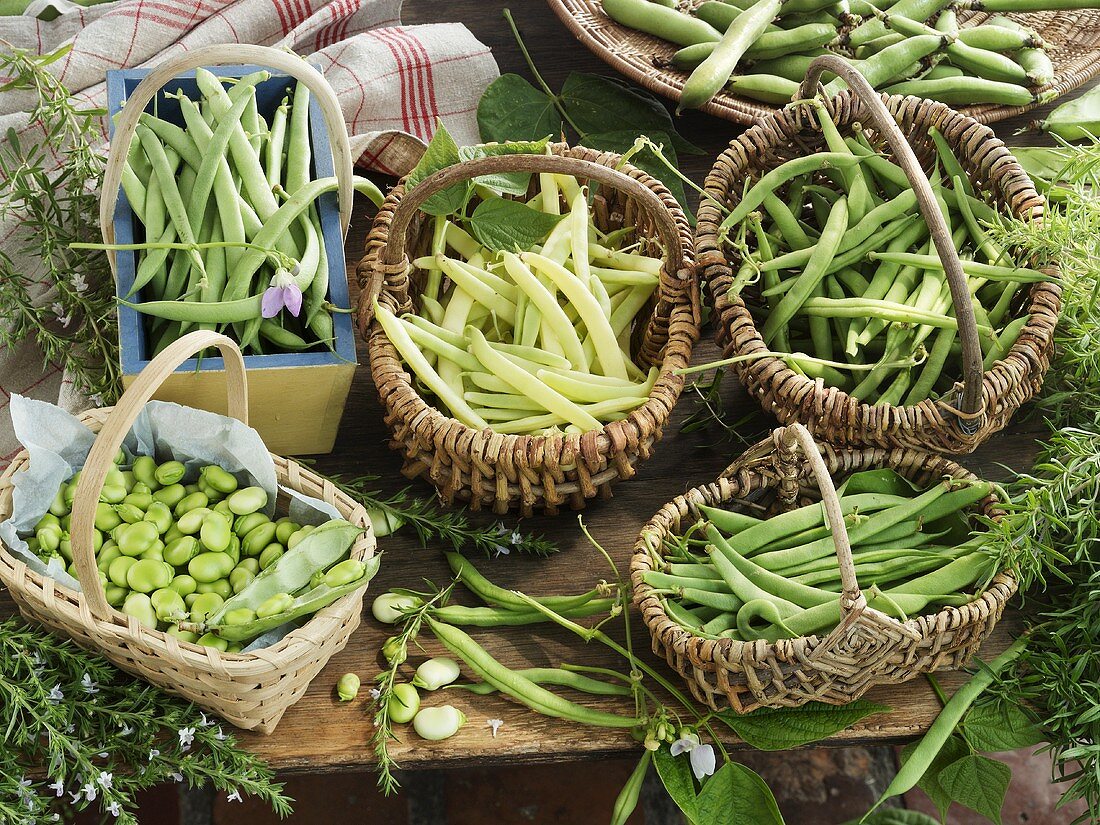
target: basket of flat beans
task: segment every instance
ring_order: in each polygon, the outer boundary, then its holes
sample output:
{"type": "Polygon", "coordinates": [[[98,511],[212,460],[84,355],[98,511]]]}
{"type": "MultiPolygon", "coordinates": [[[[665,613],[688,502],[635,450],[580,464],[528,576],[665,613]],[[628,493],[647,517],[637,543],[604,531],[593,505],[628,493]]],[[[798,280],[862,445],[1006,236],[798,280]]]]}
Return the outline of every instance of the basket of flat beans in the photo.
{"type": "Polygon", "coordinates": [[[839,58],[825,55],[813,63],[800,100],[747,131],[719,156],[707,179],[697,230],[698,259],[707,278],[716,310],[718,341],[749,391],[783,423],[798,421],[830,443],[909,447],[953,453],[968,452],[1006,424],[1017,409],[1040,389],[1051,355],[1061,297],[1056,268],[1034,269],[998,240],[997,227],[1008,221],[1042,221],[1043,200],[1022,168],[989,129],[941,104],[913,97],[881,97],[839,58]],[[852,87],[829,99],[813,97],[823,70],[837,73],[852,87]]]}
{"type": "Polygon", "coordinates": [[[686,366],[699,332],[700,314],[689,223],[663,184],[613,154],[555,145],[547,153],[494,155],[462,161],[410,185],[409,179],[393,189],[377,217],[359,270],[362,287],[377,301],[361,301],[360,330],[368,341],[372,374],[384,405],[394,447],[404,453],[406,475],[430,479],[446,502],[467,501],[473,509],[557,512],[562,504],[579,509],[592,497],[609,494],[612,482],[633,476],[658,439],[684,384],[675,371],[686,366]],[[489,181],[503,182],[510,192],[494,189],[489,181]],[[440,195],[449,195],[453,203],[440,207],[440,195]]]}
{"type": "MultiPolygon", "coordinates": [[[[164,347],[114,406],[85,413],[80,421],[97,434],[83,466],[60,487],[52,504],[27,533],[25,547],[47,566],[30,567],[28,559],[0,543],[0,576],[23,615],[99,653],[124,670],[190,700],[241,728],[269,733],[332,655],[341,650],[359,623],[364,591],[379,565],[368,511],[329,482],[289,459],[272,456],[279,495],[273,496],[245,472],[229,472],[217,463],[198,464],[185,454],[132,454],[120,447],[162,379],[184,360],[207,347],[216,347],[226,362],[230,416],[247,424],[246,377],[241,352],[231,339],[211,331],[196,331],[164,347]],[[315,520],[307,525],[277,513],[295,512],[302,518],[303,496],[313,500],[315,520]],[[74,578],[80,589],[61,583],[53,570],[74,578]]],[[[8,519],[20,505],[17,474],[29,467],[28,452],[23,450],[0,478],[0,520],[8,519]]]]}
{"type": "Polygon", "coordinates": [[[982,547],[981,522],[1002,516],[993,488],[947,458],[905,449],[839,448],[816,444],[805,426],[792,423],[748,450],[714,482],[689,491],[664,506],[641,530],[630,565],[635,601],[651,633],[654,649],[686,680],[697,699],[715,709],[727,702],[739,714],[761,707],[794,707],[810,701],[844,705],[876,685],[900,683],[926,672],[962,667],[992,632],[1017,584],[982,547]]]}

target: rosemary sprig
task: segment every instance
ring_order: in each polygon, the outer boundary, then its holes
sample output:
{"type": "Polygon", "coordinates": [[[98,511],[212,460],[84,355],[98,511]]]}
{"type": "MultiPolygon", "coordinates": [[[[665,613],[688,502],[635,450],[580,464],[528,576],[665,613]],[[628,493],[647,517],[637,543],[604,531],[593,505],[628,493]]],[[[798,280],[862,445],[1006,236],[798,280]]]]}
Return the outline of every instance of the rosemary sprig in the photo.
{"type": "MultiPolygon", "coordinates": [[[[730,405],[724,402],[721,396],[721,386],[726,374],[726,367],[717,367],[709,379],[703,378],[692,382],[685,387],[693,406],[692,411],[680,425],[680,432],[686,434],[702,431],[718,430],[721,441],[733,444],[751,444],[762,436],[763,428],[752,424],[759,417],[752,413],[737,417],[732,415],[730,405]]],[[[699,446],[712,447],[714,442],[709,440],[699,446]]]]}
{"type": "Polygon", "coordinates": [[[396,740],[389,714],[390,699],[394,697],[394,687],[409,644],[416,640],[426,614],[434,608],[446,603],[457,582],[453,582],[439,590],[429,582],[425,583],[435,591],[431,594],[418,594],[423,600],[419,606],[405,615],[400,622],[401,629],[392,642],[393,649],[401,651],[376,678],[377,687],[372,691],[373,699],[371,706],[375,730],[371,743],[378,765],[378,786],[386,796],[391,795],[399,791],[400,785],[393,773],[399,766],[389,752],[389,742],[396,740]]]}
{"type": "Polygon", "coordinates": [[[110,404],[120,392],[114,286],[106,255],[101,251],[73,251],[69,244],[99,240],[98,200],[105,159],[96,148],[102,142],[100,125],[104,110],[84,107],[46,67],[66,52],[67,47],[44,56],[3,43],[0,49],[0,76],[9,78],[0,91],[28,91],[36,101],[28,122],[43,129],[44,141],[21,141],[13,129],[0,146],[0,178],[5,186],[0,201],[0,225],[19,227],[0,254],[0,342],[9,349],[32,337],[42,349],[46,363],[61,363],[72,377],[77,390],[110,404]]]}
{"type": "Polygon", "coordinates": [[[115,669],[102,659],[48,633],[10,619],[0,623],[0,716],[6,723],[0,749],[0,821],[17,825],[55,821],[54,816],[95,806],[122,825],[137,825],[135,793],[165,780],[186,781],[193,786],[210,783],[235,799],[248,794],[264,799],[281,818],[291,813],[290,802],[262,760],[237,746],[233,737],[193,707],[115,669]]]}
{"type": "Polygon", "coordinates": [[[435,500],[413,496],[407,487],[389,496],[374,488],[379,476],[369,475],[354,476],[334,475],[329,478],[342,490],[368,508],[380,511],[392,522],[409,525],[415,532],[422,546],[426,548],[433,542],[446,542],[459,551],[472,547],[491,557],[513,551],[543,557],[553,554],[559,549],[553,542],[541,535],[510,529],[499,521],[483,526],[472,525],[463,510],[444,510],[435,500]]]}

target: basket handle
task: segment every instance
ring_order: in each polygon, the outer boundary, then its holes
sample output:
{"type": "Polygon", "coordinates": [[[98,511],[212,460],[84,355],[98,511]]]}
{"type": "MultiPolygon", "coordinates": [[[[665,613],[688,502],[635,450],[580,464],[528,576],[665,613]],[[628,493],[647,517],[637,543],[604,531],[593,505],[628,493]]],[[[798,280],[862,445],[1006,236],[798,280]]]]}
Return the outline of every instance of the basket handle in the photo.
{"type": "Polygon", "coordinates": [[[162,383],[181,364],[195,354],[209,347],[217,347],[225,364],[229,416],[248,424],[247,380],[243,359],[237,344],[226,336],[207,330],[200,330],[181,337],[167,347],[153,359],[121,397],[97,435],[82,470],[73,501],[70,535],[73,556],[82,590],[92,615],[99,620],[107,620],[112,609],[108,604],[99,577],[92,542],[96,506],[108,471],[114,464],[114,458],[138,415],[162,383]]]}
{"type": "Polygon", "coordinates": [[[513,154],[472,159],[447,167],[429,176],[406,192],[396,204],[390,224],[388,241],[379,259],[379,264],[360,300],[360,305],[370,308],[381,290],[387,276],[405,273],[411,265],[405,253],[408,228],[421,206],[435,194],[452,186],[479,176],[512,172],[567,174],[586,178],[614,188],[633,197],[653,222],[667,254],[664,271],[683,283],[690,282],[693,272],[685,265],[677,225],[658,195],[645,185],[619,170],[590,161],[557,155],[513,154]]]}
{"type": "MultiPolygon", "coordinates": [[[[353,164],[347,128],[339,102],[331,86],[321,73],[305,60],[295,54],[270,47],[246,44],[225,45],[217,44],[196,49],[160,63],[142,80],[128,97],[118,116],[104,171],[100,209],[100,224],[105,244],[115,243],[113,217],[127,155],[141,115],[149,102],[164,85],[181,73],[198,67],[253,64],[276,69],[299,80],[308,87],[321,108],[328,131],[335,173],[338,180],[338,196],[342,233],[347,236],[353,205],[353,164]]],[[[115,252],[109,251],[108,256],[113,272],[115,268],[115,252]]]]}
{"type": "Polygon", "coordinates": [[[822,73],[828,70],[843,79],[856,97],[864,104],[874,124],[889,145],[897,162],[905,172],[915,192],[922,215],[928,226],[949,285],[962,346],[963,378],[957,415],[959,428],[968,435],[980,429],[984,413],[983,386],[984,369],[981,348],[969,289],[958,254],[954,247],[950,229],[944,219],[930,185],[911,146],[883,103],[882,98],[858,71],[842,58],[834,55],[824,55],[813,59],[797,95],[803,99],[812,98],[818,90],[822,73]]]}

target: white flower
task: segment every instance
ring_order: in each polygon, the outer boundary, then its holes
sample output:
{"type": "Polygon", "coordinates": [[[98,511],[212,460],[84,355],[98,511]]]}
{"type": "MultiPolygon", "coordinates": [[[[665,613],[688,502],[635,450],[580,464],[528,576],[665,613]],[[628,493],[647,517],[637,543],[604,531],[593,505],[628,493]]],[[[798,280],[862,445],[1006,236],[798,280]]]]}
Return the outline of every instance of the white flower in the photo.
{"type": "Polygon", "coordinates": [[[108,813],[117,818],[121,812],[121,807],[119,801],[113,801],[108,805],[106,809],[108,813]]]}
{"type": "Polygon", "coordinates": [[[380,698],[381,693],[380,689],[376,688],[372,688],[368,691],[370,695],[373,700],[376,700],[380,698]]]}
{"type": "Polygon", "coordinates": [[[196,729],[192,727],[185,727],[179,730],[178,729],[179,742],[180,746],[185,750],[189,749],[194,740],[194,736],[196,729]]]}
{"type": "Polygon", "coordinates": [[[510,548],[506,546],[497,544],[494,548],[495,552],[495,556],[508,555],[511,553],[510,548]]]}
{"type": "Polygon", "coordinates": [[[200,725],[203,727],[209,727],[212,723],[204,713],[200,711],[200,725]]]}
{"type": "Polygon", "coordinates": [[[62,326],[67,328],[71,322],[72,318],[66,314],[63,305],[59,302],[54,302],[51,306],[51,310],[55,315],[62,326]]]}
{"type": "Polygon", "coordinates": [[[81,791],[89,803],[97,798],[98,792],[97,788],[93,784],[89,783],[84,785],[81,791]]]}
{"type": "Polygon", "coordinates": [[[82,688],[86,693],[94,695],[100,691],[97,684],[91,677],[89,673],[84,673],[80,683],[82,688]]]}
{"type": "Polygon", "coordinates": [[[214,738],[218,741],[225,741],[228,737],[223,731],[221,726],[218,726],[217,733],[214,738]]]}
{"type": "Polygon", "coordinates": [[[54,791],[56,796],[59,797],[63,796],[64,792],[64,784],[63,780],[58,780],[48,786],[49,789],[54,791]]]}
{"type": "Polygon", "coordinates": [[[155,758],[160,756],[161,752],[157,749],[151,749],[149,753],[149,761],[152,762],[155,758]]]}
{"type": "Polygon", "coordinates": [[[683,753],[688,753],[692,770],[697,780],[701,780],[706,776],[710,776],[715,772],[716,764],[716,759],[713,747],[708,744],[701,744],[698,734],[686,733],[671,745],[670,752],[672,756],[677,756],[683,753]]]}
{"type": "Polygon", "coordinates": [[[96,407],[101,407],[106,406],[106,402],[104,398],[101,393],[96,393],[91,396],[90,399],[96,407]]]}
{"type": "Polygon", "coordinates": [[[523,535],[517,530],[512,531],[510,538],[511,543],[518,546],[523,543],[523,535]]]}
{"type": "Polygon", "coordinates": [[[70,793],[69,795],[71,800],[74,805],[80,802],[82,798],[82,794],[79,790],[76,794],[70,793]]]}
{"type": "Polygon", "coordinates": [[[96,778],[96,780],[101,787],[105,790],[110,789],[113,783],[113,776],[110,772],[101,771],[96,778]]]}
{"type": "Polygon", "coordinates": [[[82,294],[87,288],[87,282],[83,273],[78,273],[73,277],[72,285],[74,289],[78,294],[82,294]]]}
{"type": "Polygon", "coordinates": [[[120,736],[128,736],[134,732],[132,727],[125,723],[120,723],[120,736]]]}
{"type": "Polygon", "coordinates": [[[492,735],[496,739],[498,730],[504,723],[502,719],[487,719],[487,724],[491,729],[492,735]]]}
{"type": "Polygon", "coordinates": [[[228,794],[227,799],[228,802],[241,802],[242,798],[239,790],[234,790],[232,793],[228,794]]]}
{"type": "Polygon", "coordinates": [[[169,775],[172,779],[178,783],[183,782],[184,778],[182,774],[177,772],[171,772],[169,775]]]}
{"type": "Polygon", "coordinates": [[[47,700],[54,704],[61,702],[65,698],[59,684],[55,684],[48,695],[47,700]]]}

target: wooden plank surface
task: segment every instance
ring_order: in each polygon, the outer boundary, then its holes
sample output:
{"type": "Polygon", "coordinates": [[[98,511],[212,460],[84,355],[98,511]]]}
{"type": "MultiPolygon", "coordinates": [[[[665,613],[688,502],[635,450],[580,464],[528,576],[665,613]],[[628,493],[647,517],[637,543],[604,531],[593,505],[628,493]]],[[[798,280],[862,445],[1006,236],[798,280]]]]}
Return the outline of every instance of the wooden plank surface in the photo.
{"type": "MultiPolygon", "coordinates": [[[[270,737],[246,734],[241,738],[279,769],[323,772],[371,764],[368,686],[381,668],[378,651],[390,631],[370,618],[369,611],[347,649],[331,661],[270,737]],[[365,686],[356,703],[340,704],[334,698],[335,681],[348,670],[359,674],[365,686]]],[[[466,712],[471,722],[454,739],[428,745],[411,734],[395,743],[392,750],[404,768],[565,761],[632,752],[637,746],[627,733],[583,728],[530,713],[507,700],[452,691],[428,701],[454,704],[466,712]],[[505,720],[495,739],[486,721],[493,718],[505,720]]],[[[653,459],[642,466],[636,478],[619,486],[613,499],[592,504],[583,514],[593,534],[625,570],[638,528],[664,503],[686,489],[715,477],[744,446],[720,442],[713,433],[678,434],[678,424],[691,409],[690,398],[683,398],[653,459]]],[[[495,582],[531,593],[581,592],[608,574],[604,560],[583,540],[574,514],[565,513],[553,519],[535,518],[523,522],[522,529],[542,532],[559,543],[562,553],[546,561],[509,556],[477,561],[495,582]]],[[[365,347],[360,344],[360,361],[334,451],[316,462],[323,472],[380,475],[379,487],[393,491],[404,485],[397,455],[386,448],[387,433],[367,365],[365,347]]],[[[544,666],[565,662],[623,668],[623,662],[594,644],[587,646],[557,628],[537,627],[475,634],[506,666],[544,666]]],[[[827,743],[833,745],[899,742],[920,734],[936,715],[940,705],[924,679],[874,690],[867,697],[891,708],[892,712],[871,717],[827,743]]],[[[506,4],[496,0],[407,0],[403,17],[408,24],[461,20],[493,50],[502,72],[528,73],[500,14],[506,4]]],[[[604,65],[578,45],[542,2],[527,0],[511,4],[537,64],[552,87],[558,88],[570,70],[606,73],[604,65]]],[[[380,542],[386,557],[366,599],[394,586],[415,587],[426,578],[442,584],[449,576],[437,548],[420,549],[410,536],[400,534],[380,542]]],[[[1019,420],[961,463],[987,478],[1004,478],[1004,465],[1020,469],[1030,464],[1042,423],[1019,420]]],[[[677,121],[681,131],[707,154],[682,159],[683,170],[700,183],[716,153],[740,131],[735,125],[690,112],[677,121]]],[[[773,424],[730,378],[723,402],[751,419],[744,436],[752,441],[773,424]]],[[[369,212],[358,208],[348,242],[349,271],[355,268],[369,224],[369,212]]],[[[698,362],[718,356],[708,329],[695,357],[698,362]]],[[[987,654],[1004,647],[1011,628],[1008,622],[987,646],[987,654]]],[[[637,618],[633,643],[648,654],[649,637],[637,618]]],[[[434,640],[424,638],[424,651],[412,651],[413,661],[441,652],[434,640]]],[[[1028,117],[997,126],[998,134],[1007,138],[1028,117]]],[[[940,682],[952,691],[965,677],[945,673],[940,682]]],[[[6,593],[0,595],[0,615],[14,609],[6,593]]],[[[428,495],[431,488],[419,482],[413,490],[428,495]]],[[[650,663],[666,667],[649,653],[650,663]]]]}

